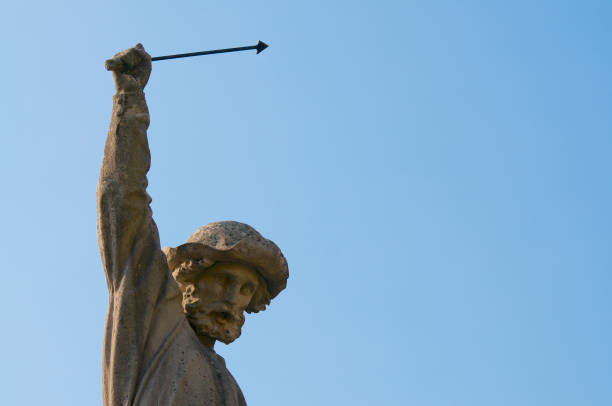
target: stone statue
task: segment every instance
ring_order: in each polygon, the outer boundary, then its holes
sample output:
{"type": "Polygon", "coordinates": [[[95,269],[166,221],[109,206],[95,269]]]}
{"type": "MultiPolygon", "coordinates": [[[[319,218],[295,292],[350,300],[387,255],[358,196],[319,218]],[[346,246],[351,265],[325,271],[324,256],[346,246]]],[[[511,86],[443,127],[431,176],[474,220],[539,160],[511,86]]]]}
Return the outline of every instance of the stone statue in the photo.
{"type": "Polygon", "coordinates": [[[97,192],[98,212],[98,239],[109,292],[109,306],[106,323],[103,353],[103,405],[108,406],[129,406],[246,405],[242,392],[225,365],[223,358],[214,352],[215,340],[228,344],[240,336],[245,312],[260,312],[285,287],[288,276],[288,265],[279,248],[248,225],[231,221],[211,223],[196,230],[182,246],[161,249],[157,228],[149,205],[151,200],[146,191],[150,156],[146,132],[149,124],[149,115],[143,91],[151,72],[151,59],[140,43],[106,61],[106,69],[112,70],[116,88],[110,127],[106,143],[97,192]]]}

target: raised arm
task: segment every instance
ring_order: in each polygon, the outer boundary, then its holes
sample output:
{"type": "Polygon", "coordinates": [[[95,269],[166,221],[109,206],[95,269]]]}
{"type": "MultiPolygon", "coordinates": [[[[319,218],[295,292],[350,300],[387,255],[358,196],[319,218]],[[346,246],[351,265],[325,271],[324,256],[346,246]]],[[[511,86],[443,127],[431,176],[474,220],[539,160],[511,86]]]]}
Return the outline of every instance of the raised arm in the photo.
{"type": "Polygon", "coordinates": [[[110,60],[106,61],[106,70],[112,70],[117,93],[113,98],[113,107],[110,127],[106,143],[97,192],[98,208],[98,239],[103,263],[107,277],[108,286],[111,293],[116,290],[130,272],[135,274],[143,265],[141,255],[147,253],[150,257],[151,249],[159,251],[159,239],[149,204],[151,200],[146,191],[147,183],[146,175],[150,166],[150,155],[146,133],[149,123],[149,115],[143,91],[151,71],[151,58],[140,44],[116,55],[110,60]]]}

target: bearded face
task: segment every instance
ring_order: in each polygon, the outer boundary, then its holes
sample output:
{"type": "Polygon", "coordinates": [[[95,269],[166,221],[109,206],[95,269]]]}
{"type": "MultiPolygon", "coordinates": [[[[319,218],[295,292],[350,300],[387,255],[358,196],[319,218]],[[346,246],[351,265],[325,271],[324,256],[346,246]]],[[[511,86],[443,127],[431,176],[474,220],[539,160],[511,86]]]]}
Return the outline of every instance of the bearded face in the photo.
{"type": "Polygon", "coordinates": [[[194,284],[187,287],[184,292],[184,306],[189,322],[199,336],[211,338],[229,344],[239,337],[241,333],[241,328],[245,321],[244,312],[254,295],[259,283],[259,278],[254,270],[241,264],[223,263],[218,263],[204,271],[202,275],[194,284]]]}

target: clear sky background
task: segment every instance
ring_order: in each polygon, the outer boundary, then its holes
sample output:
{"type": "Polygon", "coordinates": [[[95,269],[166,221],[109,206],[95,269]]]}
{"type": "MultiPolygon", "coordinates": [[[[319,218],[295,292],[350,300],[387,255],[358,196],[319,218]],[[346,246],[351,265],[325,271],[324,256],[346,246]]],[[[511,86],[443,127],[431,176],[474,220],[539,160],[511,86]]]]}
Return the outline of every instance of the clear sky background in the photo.
{"type": "Polygon", "coordinates": [[[241,339],[229,346],[216,345],[251,405],[604,406],[612,405],[612,56],[612,3],[608,1],[275,1],[257,2],[235,1],[35,1],[5,2],[0,13],[1,54],[0,241],[3,262],[1,303],[0,384],[3,405],[101,405],[101,350],[108,293],[97,247],[95,189],[112,105],[113,83],[102,62],[117,52],[141,41],[153,56],[267,42],[271,47],[260,55],[246,52],[155,63],[146,93],[151,115],[149,135],[153,159],[149,190],[163,245],[179,246],[197,227],[212,221],[231,219],[249,223],[281,247],[291,267],[288,286],[264,313],[248,316],[241,339]]]}

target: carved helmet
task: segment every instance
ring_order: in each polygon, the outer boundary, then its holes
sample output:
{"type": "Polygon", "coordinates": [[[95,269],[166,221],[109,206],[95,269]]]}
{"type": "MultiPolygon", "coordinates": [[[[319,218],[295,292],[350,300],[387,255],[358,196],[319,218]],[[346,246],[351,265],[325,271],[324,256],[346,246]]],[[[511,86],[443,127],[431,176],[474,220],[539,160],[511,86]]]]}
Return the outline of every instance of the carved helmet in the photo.
{"type": "Polygon", "coordinates": [[[188,239],[186,243],[174,248],[165,247],[164,250],[170,271],[188,259],[203,259],[211,264],[218,262],[228,262],[239,263],[254,268],[266,281],[270,298],[277,296],[286,286],[288,275],[288,264],[279,247],[273,242],[265,238],[249,225],[233,221],[223,221],[210,223],[197,229],[188,239]]]}

